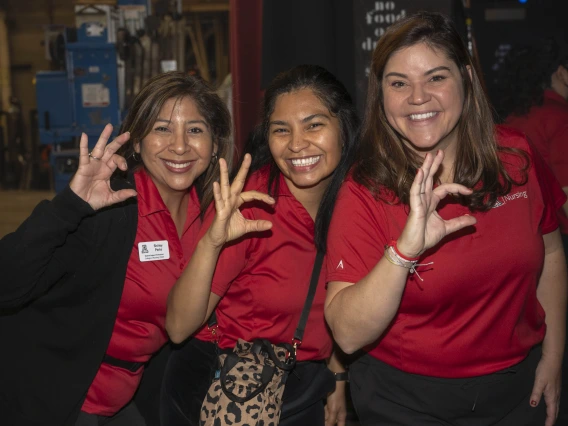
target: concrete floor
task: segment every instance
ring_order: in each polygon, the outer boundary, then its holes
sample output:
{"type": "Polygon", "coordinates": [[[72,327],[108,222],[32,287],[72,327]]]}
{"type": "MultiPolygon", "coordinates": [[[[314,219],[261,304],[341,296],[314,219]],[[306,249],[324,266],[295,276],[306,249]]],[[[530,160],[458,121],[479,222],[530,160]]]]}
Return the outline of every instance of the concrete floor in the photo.
{"type": "Polygon", "coordinates": [[[55,193],[46,191],[4,191],[0,190],[0,238],[7,234],[16,230],[19,225],[27,218],[34,208],[41,200],[54,198],[55,193]]]}

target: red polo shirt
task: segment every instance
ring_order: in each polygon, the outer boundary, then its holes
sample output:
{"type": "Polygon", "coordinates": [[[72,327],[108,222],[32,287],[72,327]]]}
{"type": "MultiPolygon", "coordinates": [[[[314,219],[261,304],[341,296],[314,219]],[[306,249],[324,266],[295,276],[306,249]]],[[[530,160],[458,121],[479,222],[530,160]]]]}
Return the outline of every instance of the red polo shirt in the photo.
{"type": "MultiPolygon", "coordinates": [[[[532,157],[527,184],[513,187],[509,194],[499,198],[495,206],[487,212],[471,212],[448,197],[439,206],[438,212],[445,220],[465,214],[475,215],[478,224],[450,235],[420,258],[420,263],[435,262],[430,266],[418,267],[423,283],[413,274],[409,275],[399,309],[391,325],[378,341],[366,348],[369,354],[398,369],[411,373],[435,377],[460,378],[490,374],[522,361],[532,347],[542,341],[545,333],[545,313],[537,299],[536,290],[544,259],[543,235],[557,229],[556,210],[567,198],[539,156],[532,157]]],[[[341,190],[332,221],[328,241],[327,280],[356,283],[368,274],[382,257],[385,244],[399,237],[407,220],[407,207],[401,204],[391,205],[378,200],[364,187],[349,179],[341,190]]],[[[521,134],[511,129],[502,129],[498,132],[500,144],[529,151],[529,146],[521,134]]],[[[519,157],[503,153],[504,163],[512,176],[518,176],[519,157]]]]}
{"type": "MultiPolygon", "coordinates": [[[[252,234],[224,248],[219,258],[212,284],[212,291],[222,297],[216,311],[221,348],[233,348],[239,338],[249,341],[262,337],[274,343],[291,342],[299,320],[307,294],[316,253],[314,242],[314,222],[303,206],[291,193],[282,175],[279,181],[279,190],[276,195],[276,205],[272,207],[259,203],[251,203],[241,210],[245,218],[270,220],[273,224],[272,230],[259,234],[252,234]]],[[[332,342],[325,323],[323,313],[325,297],[325,275],[322,271],[302,343],[297,353],[299,361],[325,359],[331,355],[332,342]]],[[[250,176],[244,190],[256,190],[267,193],[268,169],[263,169],[250,176]]],[[[197,336],[208,340],[210,335],[206,330],[197,336]]],[[[203,234],[208,226],[203,226],[203,234]]]]}
{"type": "MultiPolygon", "coordinates": [[[[506,124],[523,132],[536,147],[546,162],[552,169],[553,173],[563,187],[568,187],[568,102],[553,90],[545,90],[543,104],[532,107],[528,114],[521,116],[512,115],[507,118],[506,124]]],[[[568,218],[561,208],[558,214],[562,234],[568,234],[568,218]]]]}
{"type": "MultiPolygon", "coordinates": [[[[146,172],[142,170],[134,174],[138,195],[138,224],[136,236],[127,268],[124,288],[107,354],[118,359],[133,362],[146,362],[168,340],[165,328],[166,302],[170,290],[179,277],[195,248],[200,227],[200,205],[195,188],[191,189],[185,225],[180,239],[173,221],[156,187],[146,172]],[[166,240],[169,248],[169,260],[140,261],[139,244],[166,240]]],[[[143,367],[134,372],[103,363],[100,368],[88,392],[82,411],[105,416],[113,415],[129,402],[137,389],[143,373],[143,367]]]]}

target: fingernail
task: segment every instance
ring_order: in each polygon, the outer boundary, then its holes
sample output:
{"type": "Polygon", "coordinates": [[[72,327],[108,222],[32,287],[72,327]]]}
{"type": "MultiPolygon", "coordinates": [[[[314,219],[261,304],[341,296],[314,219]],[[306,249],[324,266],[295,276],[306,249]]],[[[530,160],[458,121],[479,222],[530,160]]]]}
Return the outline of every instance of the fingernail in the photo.
{"type": "Polygon", "coordinates": [[[531,400],[530,403],[530,405],[534,407],[535,405],[536,407],[537,403],[535,400],[531,400]]]}

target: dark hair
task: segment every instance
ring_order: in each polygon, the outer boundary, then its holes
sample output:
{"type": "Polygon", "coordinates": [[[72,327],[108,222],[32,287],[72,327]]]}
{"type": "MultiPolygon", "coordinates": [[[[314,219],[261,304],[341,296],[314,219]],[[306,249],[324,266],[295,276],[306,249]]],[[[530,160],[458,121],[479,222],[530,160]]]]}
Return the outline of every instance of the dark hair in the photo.
{"type": "Polygon", "coordinates": [[[314,65],[300,65],[278,75],[270,84],[266,90],[261,110],[261,119],[248,142],[245,151],[251,153],[252,157],[251,171],[257,170],[265,166],[269,165],[269,174],[268,189],[271,196],[277,191],[280,171],[271,154],[268,141],[268,136],[270,117],[274,110],[275,104],[280,95],[303,89],[310,89],[328,109],[332,115],[338,119],[343,147],[340,161],[321,200],[316,219],[315,230],[315,240],[317,249],[325,253],[327,233],[337,195],[346,174],[352,165],[358,142],[359,120],[350,95],[342,83],[331,73],[322,67],[314,65]]]}
{"type": "Polygon", "coordinates": [[[421,43],[441,51],[458,66],[463,83],[464,97],[463,111],[457,125],[458,142],[454,171],[454,181],[475,190],[470,197],[460,197],[460,202],[473,210],[486,210],[493,206],[498,196],[504,195],[510,191],[512,184],[521,184],[526,178],[526,166],[523,170],[521,182],[513,181],[505,169],[498,155],[499,151],[507,151],[527,158],[526,154],[519,150],[499,147],[497,143],[492,112],[479,77],[479,71],[458,33],[448,18],[438,13],[421,12],[401,20],[390,26],[379,40],[373,53],[369,80],[365,115],[362,130],[361,148],[358,153],[354,170],[354,179],[364,185],[378,197],[391,202],[393,192],[401,203],[408,204],[410,187],[417,171],[423,161],[418,154],[402,142],[401,138],[390,124],[385,114],[382,83],[384,69],[392,55],[401,49],[421,43]],[[389,195],[380,189],[390,190],[389,195]]]}
{"type": "Polygon", "coordinates": [[[527,114],[532,107],[543,103],[545,89],[550,88],[552,75],[560,65],[568,69],[568,55],[561,48],[554,38],[540,39],[538,44],[517,46],[513,47],[506,56],[500,68],[497,80],[497,96],[500,116],[504,118],[511,114],[520,116],[527,114]]]}
{"type": "MultiPolygon", "coordinates": [[[[185,97],[191,98],[195,103],[200,113],[204,118],[211,131],[213,143],[217,144],[217,158],[225,158],[230,170],[232,163],[232,158],[234,149],[231,137],[231,118],[227,107],[211,87],[200,78],[176,71],[158,75],[150,79],[141,90],[133,101],[121,128],[121,133],[129,131],[131,135],[129,141],[117,152],[128,160],[129,169],[143,166],[140,156],[134,156],[134,145],[141,142],[150,132],[164,103],[170,99],[180,100],[185,97]]],[[[218,161],[214,161],[194,182],[199,196],[201,213],[203,214],[213,199],[213,182],[219,177],[219,166],[218,161]]]]}

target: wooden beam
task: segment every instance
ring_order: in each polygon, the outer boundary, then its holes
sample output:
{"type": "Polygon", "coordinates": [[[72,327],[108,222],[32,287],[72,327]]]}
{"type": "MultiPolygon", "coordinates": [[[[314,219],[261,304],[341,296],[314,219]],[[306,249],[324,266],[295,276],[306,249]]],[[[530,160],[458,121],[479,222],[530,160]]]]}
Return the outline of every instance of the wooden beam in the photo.
{"type": "Polygon", "coordinates": [[[224,46],[223,31],[220,17],[216,15],[213,22],[215,37],[215,52],[216,74],[216,78],[217,86],[221,85],[225,77],[225,73],[223,64],[224,62],[224,46]]]}
{"type": "Polygon", "coordinates": [[[202,76],[206,81],[210,82],[211,80],[209,66],[209,62],[207,54],[207,50],[204,41],[202,28],[201,23],[199,16],[195,16],[194,22],[195,22],[196,29],[195,33],[196,33],[197,42],[201,50],[201,54],[203,67],[201,71],[202,71],[202,76]]]}
{"type": "Polygon", "coordinates": [[[11,75],[8,34],[7,28],[5,20],[6,16],[4,11],[0,11],[0,97],[0,110],[8,111],[10,104],[9,100],[12,94],[11,79],[11,75]]]}
{"type": "Polygon", "coordinates": [[[175,36],[178,40],[177,46],[178,46],[177,58],[177,62],[178,70],[186,71],[186,60],[185,55],[186,45],[185,47],[186,36],[185,29],[186,25],[185,18],[183,18],[177,21],[176,32],[175,36]]]}
{"type": "Polygon", "coordinates": [[[209,81],[209,74],[208,70],[207,59],[205,49],[199,41],[197,34],[197,25],[195,25],[195,29],[193,23],[197,20],[193,20],[191,24],[187,27],[192,47],[201,76],[204,80],[209,81]]]}
{"type": "Polygon", "coordinates": [[[223,12],[230,12],[230,6],[228,0],[227,2],[203,3],[190,3],[184,2],[182,11],[185,13],[200,13],[223,12]]]}
{"type": "Polygon", "coordinates": [[[115,0],[74,0],[73,4],[82,5],[116,5],[117,1],[115,0]]]}

